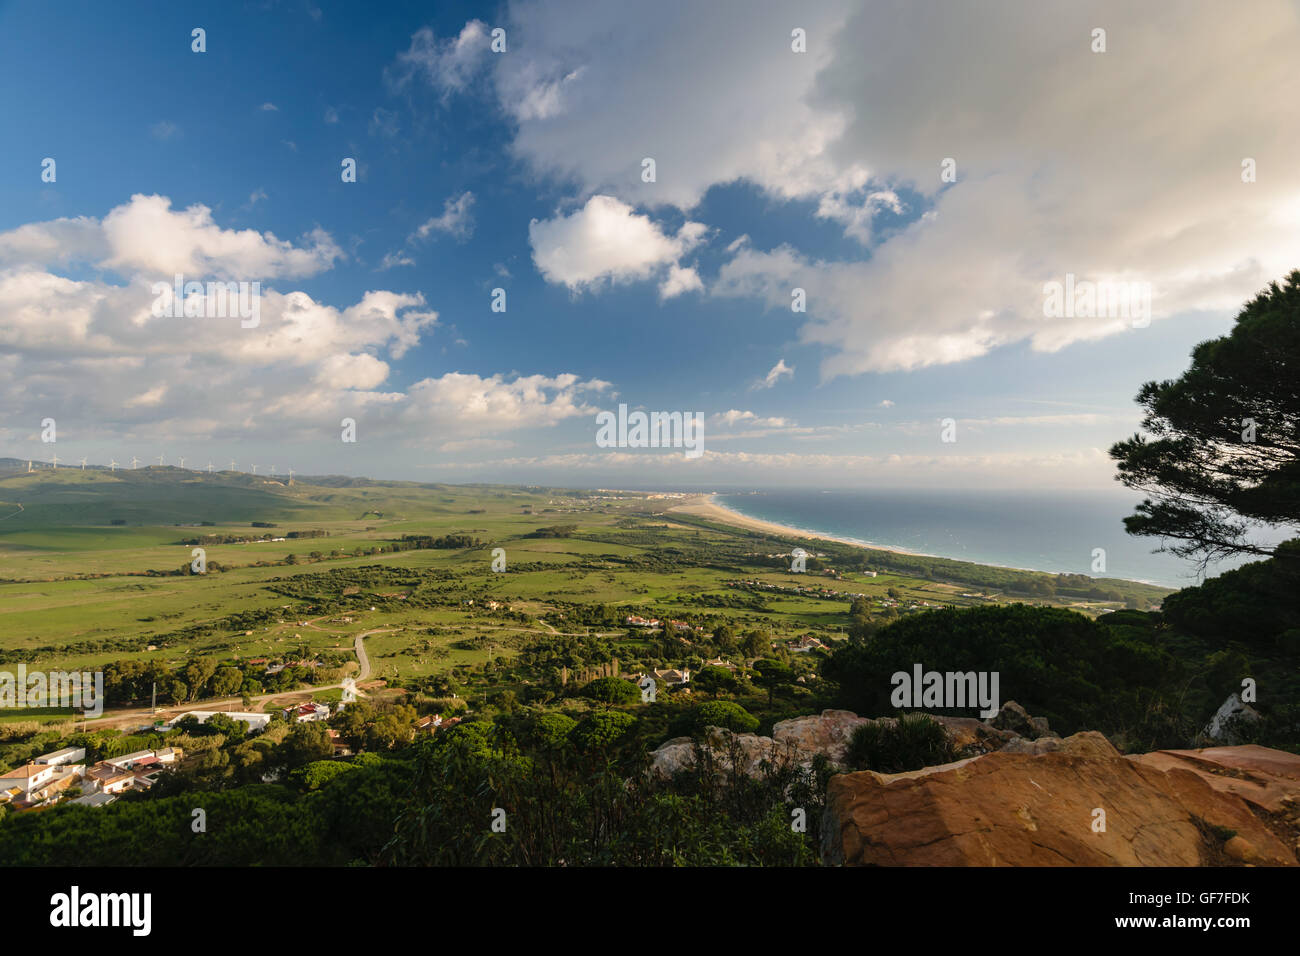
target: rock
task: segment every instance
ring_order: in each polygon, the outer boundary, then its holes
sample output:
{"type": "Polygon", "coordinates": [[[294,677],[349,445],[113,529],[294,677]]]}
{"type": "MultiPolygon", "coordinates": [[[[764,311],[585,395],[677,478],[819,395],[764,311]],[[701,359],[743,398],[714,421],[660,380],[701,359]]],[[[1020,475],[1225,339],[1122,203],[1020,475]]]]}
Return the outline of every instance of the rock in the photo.
{"type": "MultiPolygon", "coordinates": [[[[762,760],[776,761],[784,759],[805,762],[801,754],[768,738],[750,734],[738,734],[726,729],[711,726],[705,728],[703,745],[720,773],[729,773],[735,767],[745,774],[751,776],[758,775],[762,760]]],[[[664,743],[652,753],[648,773],[669,776],[694,766],[697,757],[694,741],[689,737],[677,737],[664,743]]]]}
{"type": "Polygon", "coordinates": [[[1241,701],[1237,694],[1233,692],[1216,712],[1202,734],[1209,741],[1230,744],[1238,744],[1242,741],[1237,727],[1242,723],[1253,723],[1261,719],[1260,714],[1253,708],[1241,701]]]}
{"type": "MultiPolygon", "coordinates": [[[[866,772],[839,775],[830,779],[823,831],[823,858],[827,863],[857,865],[1081,865],[1192,866],[1232,859],[1266,865],[1297,865],[1296,853],[1267,827],[1237,794],[1213,786],[1204,776],[1178,765],[1165,769],[1118,755],[1101,734],[1083,733],[1041,747],[1058,748],[1039,754],[1001,751],[908,774],[887,775],[866,772]],[[1228,831],[1240,840],[1232,856],[1213,834],[1228,831]],[[1093,832],[1097,808],[1105,811],[1105,832],[1093,832]]],[[[1271,751],[1250,759],[1289,762],[1291,755],[1271,751]]],[[[1224,763],[1241,755],[1219,755],[1224,763]]],[[[1300,783],[1289,792],[1300,793],[1300,783]]]]}
{"type": "Polygon", "coordinates": [[[1001,748],[1002,752],[1028,754],[1034,755],[1055,752],[1064,752],[1084,756],[1119,756],[1119,752],[1104,735],[1094,731],[1089,731],[1076,734],[1064,740],[1055,736],[1043,737],[1033,740],[1022,738],[1015,738],[1001,748]]]}
{"type": "MultiPolygon", "coordinates": [[[[736,734],[716,728],[707,728],[708,745],[711,750],[720,747],[737,748],[741,755],[738,759],[746,773],[757,774],[761,760],[788,760],[805,767],[810,766],[818,754],[841,766],[853,734],[859,727],[870,724],[891,726],[897,721],[894,717],[865,718],[845,710],[826,709],[817,715],[809,715],[776,722],[771,738],[748,734],[736,734]]],[[[1062,749],[1059,737],[1048,730],[1046,720],[1031,717],[1016,703],[1008,702],[997,715],[1006,723],[1028,729],[1033,736],[1027,741],[1015,732],[972,717],[928,715],[943,728],[958,756],[964,758],[1003,750],[1036,754],[1062,749]]],[[[665,742],[652,753],[650,772],[671,775],[694,764],[695,748],[690,737],[678,737],[665,742]]],[[[1101,735],[1094,735],[1102,740],[1109,753],[1115,752],[1101,735]]],[[[731,767],[728,759],[720,761],[720,766],[731,767]]]]}
{"type": "Polygon", "coordinates": [[[1017,738],[1012,732],[996,728],[985,722],[972,717],[955,717],[936,715],[931,717],[942,726],[947,734],[950,742],[959,754],[976,755],[998,750],[1017,738]]]}
{"type": "MultiPolygon", "coordinates": [[[[874,721],[859,716],[849,711],[828,709],[817,715],[812,715],[781,721],[774,725],[771,738],[779,745],[792,747],[810,760],[813,754],[824,754],[834,761],[840,762],[854,731],[858,727],[874,721]]],[[[880,718],[892,722],[893,718],[880,718]]]]}
{"type": "Polygon", "coordinates": [[[1199,775],[1214,789],[1235,795],[1269,813],[1282,813],[1300,799],[1300,756],[1255,745],[1243,745],[1232,747],[1216,747],[1193,750],[1166,750],[1131,756],[1125,758],[1159,770],[1184,769],[1199,775]]]}
{"type": "Polygon", "coordinates": [[[1032,740],[1051,733],[1046,720],[1042,718],[1031,718],[1021,705],[1013,701],[1007,701],[988,723],[995,728],[1008,731],[1017,736],[1032,740]]]}
{"type": "Polygon", "coordinates": [[[1240,836],[1233,836],[1224,843],[1223,850],[1229,856],[1242,862],[1248,863],[1255,862],[1259,857],[1258,852],[1253,844],[1240,836]]]}

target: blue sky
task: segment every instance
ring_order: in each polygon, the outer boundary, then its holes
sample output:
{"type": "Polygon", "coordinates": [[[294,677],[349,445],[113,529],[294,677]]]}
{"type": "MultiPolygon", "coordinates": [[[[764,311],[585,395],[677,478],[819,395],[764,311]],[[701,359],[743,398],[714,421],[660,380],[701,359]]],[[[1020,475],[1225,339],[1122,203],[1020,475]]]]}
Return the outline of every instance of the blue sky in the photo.
{"type": "Polygon", "coordinates": [[[1132,398],[1143,381],[1178,375],[1194,343],[1226,331],[1240,303],[1300,260],[1296,124],[1277,124],[1276,103],[1295,101],[1296,6],[1263,2],[1250,23],[1221,24],[1211,4],[1192,4],[1178,21],[1112,6],[990,4],[978,17],[954,4],[940,18],[891,4],[618,5],[402,3],[374,5],[289,2],[184,6],[0,3],[0,107],[7,145],[0,155],[0,455],[50,459],[39,422],[56,418],[60,459],[216,461],[394,478],[590,485],[1108,487],[1112,470],[1103,450],[1138,426],[1132,398]],[[183,268],[187,278],[259,281],[266,296],[258,329],[223,319],[148,318],[149,284],[183,268]],[[1043,315],[1041,286],[1065,275],[1150,283],[1155,295],[1151,326],[1137,329],[1109,317],[1051,320],[1043,315]],[[618,406],[704,414],[706,454],[595,447],[595,411],[618,406]],[[1088,49],[1094,24],[1107,24],[1109,49],[1088,49]],[[341,417],[357,419],[357,443],[339,441],[341,417]],[[1258,158],[1259,180],[1242,183],[1241,158],[1258,158]],[[957,182],[940,182],[940,160],[957,157],[957,182]],[[794,286],[808,291],[807,313],[789,309],[794,286]],[[957,442],[940,442],[941,419],[956,419],[957,442]],[[343,158],[356,158],[358,182],[340,181],[343,158]],[[206,30],[206,53],[191,51],[192,28],[206,30]],[[490,30],[505,29],[506,51],[490,51],[490,30]],[[57,181],[41,182],[43,158],[56,159],[57,181]],[[791,29],[806,30],[807,52],[791,50],[791,29]],[[506,312],[490,311],[492,289],[506,290],[506,312]],[[657,159],[656,182],[640,178],[645,156],[657,159]]]}

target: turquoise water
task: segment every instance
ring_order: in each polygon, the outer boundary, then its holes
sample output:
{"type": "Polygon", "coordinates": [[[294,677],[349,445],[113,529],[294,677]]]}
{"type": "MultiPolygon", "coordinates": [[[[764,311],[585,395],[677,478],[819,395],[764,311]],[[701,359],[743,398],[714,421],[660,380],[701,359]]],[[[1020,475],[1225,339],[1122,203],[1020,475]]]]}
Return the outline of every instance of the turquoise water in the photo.
{"type": "MultiPolygon", "coordinates": [[[[1176,588],[1198,583],[1196,564],[1167,554],[1151,553],[1159,541],[1126,535],[1122,520],[1142,498],[1115,492],[766,491],[744,494],[717,494],[716,502],[747,516],[836,537],[978,563],[1051,572],[1078,573],[1143,581],[1176,588]],[[1093,571],[1094,550],[1105,549],[1105,572],[1093,571]]],[[[1245,561],[1211,565],[1206,575],[1213,576],[1245,561]]]]}

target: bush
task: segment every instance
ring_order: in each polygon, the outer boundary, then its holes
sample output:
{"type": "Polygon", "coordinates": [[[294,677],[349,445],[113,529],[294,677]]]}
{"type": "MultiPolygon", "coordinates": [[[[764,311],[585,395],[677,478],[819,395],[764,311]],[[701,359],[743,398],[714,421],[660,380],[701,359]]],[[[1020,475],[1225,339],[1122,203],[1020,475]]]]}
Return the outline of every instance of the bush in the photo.
{"type": "Polygon", "coordinates": [[[881,721],[864,724],[854,731],[846,752],[845,762],[854,770],[871,770],[883,773],[899,773],[950,762],[958,757],[942,726],[925,714],[904,714],[895,721],[888,723],[881,721]]]}
{"type": "Polygon", "coordinates": [[[636,685],[622,678],[612,677],[604,677],[593,681],[584,688],[583,695],[608,705],[615,704],[629,704],[640,700],[641,695],[636,685]]]}
{"type": "Polygon", "coordinates": [[[733,701],[709,701],[696,708],[693,715],[696,729],[701,730],[708,726],[714,726],[730,730],[737,733],[752,733],[759,727],[759,720],[733,701]]]}

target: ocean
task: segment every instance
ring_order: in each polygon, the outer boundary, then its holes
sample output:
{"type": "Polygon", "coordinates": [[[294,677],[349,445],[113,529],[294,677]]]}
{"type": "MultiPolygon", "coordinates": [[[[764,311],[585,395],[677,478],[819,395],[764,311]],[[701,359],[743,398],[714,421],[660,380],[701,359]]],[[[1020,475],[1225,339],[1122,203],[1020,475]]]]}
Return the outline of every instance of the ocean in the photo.
{"type": "MultiPolygon", "coordinates": [[[[780,491],[716,494],[716,502],[749,517],[774,522],[833,537],[977,563],[1058,573],[1080,573],[1098,577],[1115,577],[1179,588],[1199,583],[1196,564],[1168,554],[1151,553],[1158,540],[1126,535],[1122,520],[1142,497],[1121,492],[871,491],[780,491]],[[1105,550],[1105,572],[1092,570],[1097,547],[1105,550]]],[[[1206,575],[1212,577],[1251,558],[1210,565],[1206,575]]]]}

